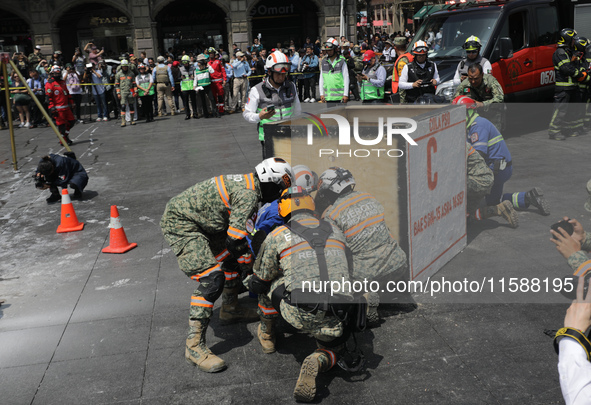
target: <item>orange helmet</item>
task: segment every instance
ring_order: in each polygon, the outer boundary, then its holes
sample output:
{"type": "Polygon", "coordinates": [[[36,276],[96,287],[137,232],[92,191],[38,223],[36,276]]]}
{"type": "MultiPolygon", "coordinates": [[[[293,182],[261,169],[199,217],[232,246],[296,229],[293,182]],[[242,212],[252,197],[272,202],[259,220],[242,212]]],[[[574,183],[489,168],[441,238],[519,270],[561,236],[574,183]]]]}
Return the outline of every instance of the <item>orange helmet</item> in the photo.
{"type": "Polygon", "coordinates": [[[428,53],[428,49],[429,49],[427,44],[425,41],[419,40],[421,41],[418,41],[413,45],[412,52],[415,55],[425,55],[428,53]]]}
{"type": "Polygon", "coordinates": [[[298,186],[294,186],[284,190],[279,200],[278,207],[279,215],[284,218],[296,211],[301,210],[307,210],[314,211],[315,207],[314,200],[309,194],[305,192],[303,188],[298,186]]]}

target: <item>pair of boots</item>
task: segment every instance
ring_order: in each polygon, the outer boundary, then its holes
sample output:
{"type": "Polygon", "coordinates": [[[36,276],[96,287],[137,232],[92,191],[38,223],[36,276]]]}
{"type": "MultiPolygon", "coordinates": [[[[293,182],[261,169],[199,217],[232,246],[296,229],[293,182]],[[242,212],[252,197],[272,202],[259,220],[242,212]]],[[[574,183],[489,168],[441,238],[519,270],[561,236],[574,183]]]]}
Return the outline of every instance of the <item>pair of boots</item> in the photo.
{"type": "MultiPolygon", "coordinates": [[[[200,367],[198,368],[205,372],[213,373],[224,370],[226,366],[224,361],[210,351],[206,344],[206,332],[209,322],[209,318],[189,320],[189,334],[186,343],[185,357],[187,362],[192,365],[200,367]]],[[[256,310],[241,307],[238,302],[238,296],[239,288],[224,288],[222,306],[220,310],[220,320],[227,322],[243,321],[247,322],[256,320],[258,317],[256,310]]]]}
{"type": "MultiPolygon", "coordinates": [[[[121,120],[121,127],[125,127],[126,125],[126,121],[125,117],[122,117],[121,120]]],[[[136,125],[136,123],[133,119],[132,117],[132,120],[130,122],[131,125],[136,125]]]]}

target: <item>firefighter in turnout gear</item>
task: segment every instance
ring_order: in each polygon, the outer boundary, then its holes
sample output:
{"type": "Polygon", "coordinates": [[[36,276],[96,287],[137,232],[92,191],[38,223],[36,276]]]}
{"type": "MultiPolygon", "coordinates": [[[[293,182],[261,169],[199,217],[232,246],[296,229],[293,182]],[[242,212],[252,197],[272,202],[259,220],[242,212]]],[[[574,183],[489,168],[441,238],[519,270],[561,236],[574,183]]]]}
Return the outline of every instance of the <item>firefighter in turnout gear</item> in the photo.
{"type": "Polygon", "coordinates": [[[578,59],[574,52],[574,48],[576,32],[574,29],[566,28],[560,31],[559,37],[558,46],[553,55],[553,60],[555,72],[555,80],[554,113],[551,120],[548,132],[550,139],[561,140],[565,140],[566,136],[576,136],[581,129],[582,124],[576,115],[577,111],[573,106],[569,106],[570,103],[579,103],[581,100],[578,85],[579,82],[583,82],[587,77],[587,71],[578,63],[578,59]]]}
{"type": "Polygon", "coordinates": [[[340,354],[345,350],[345,343],[350,335],[350,329],[346,325],[347,311],[353,311],[353,298],[347,291],[340,295],[318,294],[307,292],[305,284],[335,281],[349,282],[350,254],[345,242],[345,237],[338,228],[325,221],[318,220],[314,213],[314,200],[301,187],[295,186],[284,191],[279,201],[279,214],[288,222],[272,231],[265,240],[255,262],[253,273],[246,282],[250,291],[259,294],[259,312],[261,319],[257,333],[264,352],[272,354],[275,350],[275,321],[279,315],[294,328],[310,334],[316,339],[318,349],[304,359],[294,391],[294,397],[297,401],[312,402],[316,394],[316,378],[319,373],[330,370],[336,363],[340,354]]]}
{"type": "Polygon", "coordinates": [[[135,99],[137,95],[135,76],[129,67],[129,62],[126,60],[121,60],[121,71],[117,72],[115,76],[115,85],[117,96],[120,101],[121,111],[121,127],[126,127],[126,120],[125,116],[126,106],[128,106],[130,114],[130,121],[131,125],[135,125],[134,117],[135,111],[135,99]]]}
{"type": "Polygon", "coordinates": [[[267,57],[265,65],[267,69],[267,77],[260,83],[253,87],[250,91],[248,100],[243,115],[244,119],[249,122],[257,124],[258,138],[262,146],[263,158],[265,158],[265,147],[263,125],[267,123],[286,119],[287,118],[300,115],[301,111],[301,107],[296,88],[294,82],[286,80],[287,73],[290,71],[290,63],[287,56],[279,51],[275,51],[267,57]]]}
{"type": "Polygon", "coordinates": [[[412,52],[414,57],[413,61],[405,65],[399,79],[399,90],[401,103],[414,103],[420,97],[425,94],[435,94],[436,86],[439,84],[440,80],[436,64],[427,60],[428,47],[425,41],[417,41],[413,46],[412,52]]]}
{"type": "Polygon", "coordinates": [[[185,357],[190,364],[196,365],[203,371],[213,373],[227,368],[224,361],[212,353],[206,345],[206,330],[213,311],[214,302],[222,295],[220,319],[224,321],[253,320],[259,319],[256,311],[238,306],[238,295],[240,288],[242,267],[240,262],[246,262],[249,252],[246,236],[247,222],[257,210],[259,202],[269,202],[279,198],[281,192],[292,184],[291,166],[282,158],[269,158],[256,166],[254,173],[218,176],[198,183],[170,200],[167,205],[160,223],[164,236],[177,256],[179,267],[186,275],[200,284],[191,297],[189,324],[189,332],[186,342],[185,357]]]}

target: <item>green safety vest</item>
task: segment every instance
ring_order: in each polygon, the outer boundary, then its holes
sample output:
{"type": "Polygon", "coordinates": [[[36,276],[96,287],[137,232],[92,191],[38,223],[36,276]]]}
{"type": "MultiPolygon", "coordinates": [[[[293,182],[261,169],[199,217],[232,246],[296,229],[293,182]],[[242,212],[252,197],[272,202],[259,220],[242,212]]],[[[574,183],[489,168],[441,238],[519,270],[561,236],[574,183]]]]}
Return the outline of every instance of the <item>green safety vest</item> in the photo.
{"type": "MultiPolygon", "coordinates": [[[[362,101],[369,100],[383,100],[385,87],[384,86],[378,87],[374,86],[370,81],[361,81],[361,92],[360,96],[362,101]]],[[[363,74],[367,75],[369,79],[377,79],[377,70],[381,65],[376,62],[373,67],[366,72],[365,73],[365,68],[363,74]]]]}
{"type": "MultiPolygon", "coordinates": [[[[149,74],[141,75],[137,76],[140,85],[145,88],[145,87],[149,86],[150,82],[150,76],[149,74]]],[[[155,94],[154,87],[155,86],[152,86],[147,94],[148,95],[153,95],[155,94]]],[[[138,88],[138,94],[141,98],[142,97],[146,95],[144,91],[138,88]]]]}
{"type": "Polygon", "coordinates": [[[322,60],[321,67],[321,71],[323,82],[324,96],[327,101],[340,101],[345,93],[343,72],[344,66],[346,69],[346,61],[342,55],[339,55],[332,64],[328,56],[322,60]]]}
{"type": "Polygon", "coordinates": [[[264,134],[263,125],[272,122],[274,122],[286,119],[292,116],[293,108],[293,104],[297,96],[297,92],[293,83],[289,82],[285,82],[286,84],[281,86],[278,90],[269,88],[271,87],[267,85],[267,80],[265,80],[254,87],[259,95],[259,102],[257,108],[257,113],[259,113],[265,108],[272,105],[275,106],[275,113],[270,119],[262,119],[258,124],[259,141],[264,141],[264,134]]]}
{"type": "Polygon", "coordinates": [[[211,84],[209,69],[207,68],[203,70],[196,70],[195,72],[195,76],[197,80],[197,86],[207,86],[211,84]]]}

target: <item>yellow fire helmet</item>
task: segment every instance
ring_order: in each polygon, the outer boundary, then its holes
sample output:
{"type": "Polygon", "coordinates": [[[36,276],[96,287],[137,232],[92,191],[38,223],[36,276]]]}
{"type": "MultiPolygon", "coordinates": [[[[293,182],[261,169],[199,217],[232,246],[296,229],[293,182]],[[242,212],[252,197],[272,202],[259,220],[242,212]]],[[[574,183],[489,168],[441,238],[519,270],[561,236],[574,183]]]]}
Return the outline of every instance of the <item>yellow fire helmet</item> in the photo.
{"type": "Polygon", "coordinates": [[[481,46],[481,42],[479,38],[475,36],[471,36],[466,39],[466,40],[463,46],[463,48],[467,51],[476,51],[480,50],[481,46]]]}
{"type": "Polygon", "coordinates": [[[309,194],[305,192],[303,188],[298,186],[293,186],[283,191],[278,204],[278,212],[281,217],[285,218],[294,212],[300,210],[307,210],[314,211],[315,207],[314,200],[309,194]]]}

